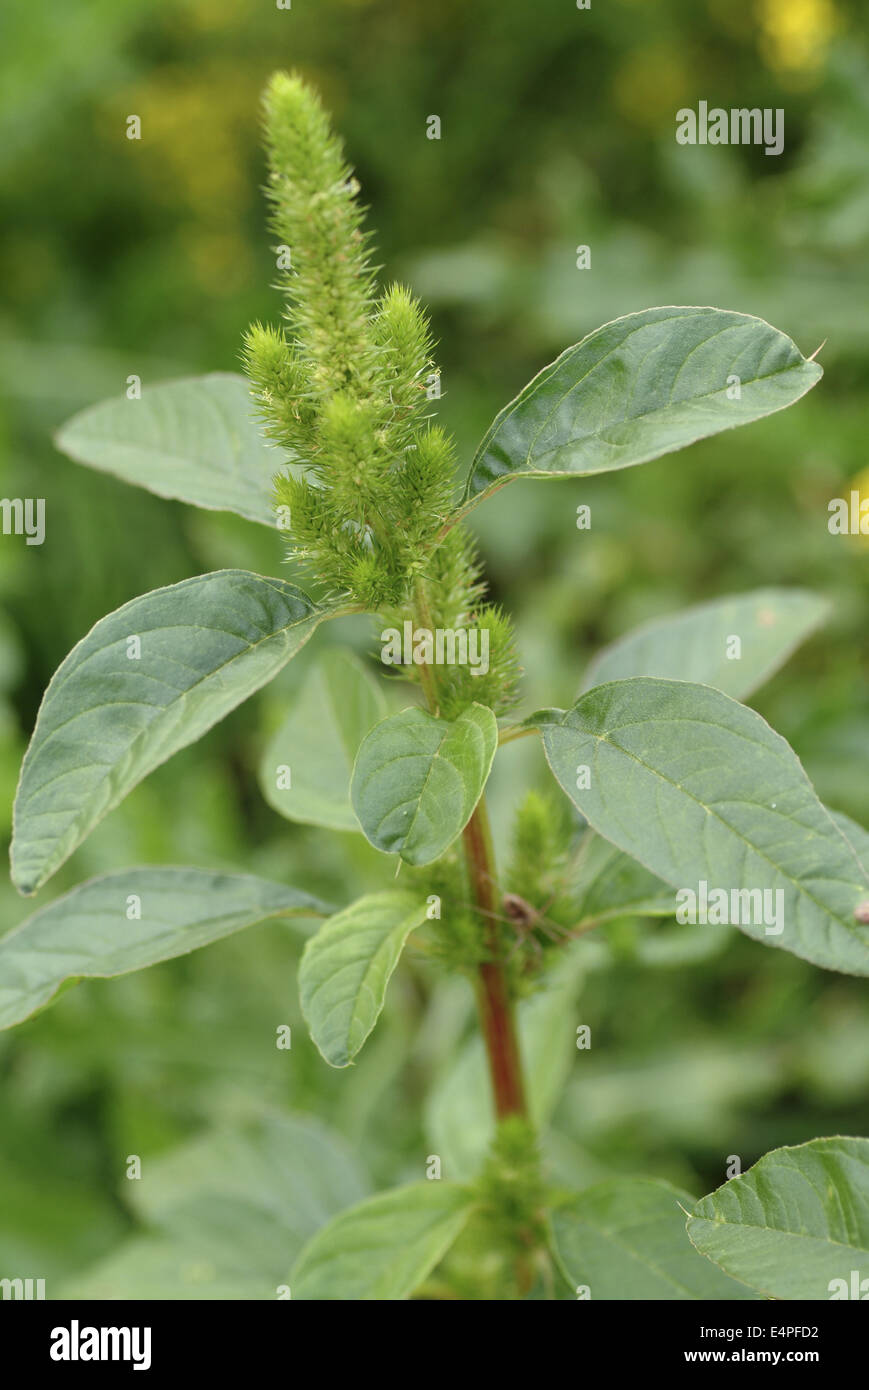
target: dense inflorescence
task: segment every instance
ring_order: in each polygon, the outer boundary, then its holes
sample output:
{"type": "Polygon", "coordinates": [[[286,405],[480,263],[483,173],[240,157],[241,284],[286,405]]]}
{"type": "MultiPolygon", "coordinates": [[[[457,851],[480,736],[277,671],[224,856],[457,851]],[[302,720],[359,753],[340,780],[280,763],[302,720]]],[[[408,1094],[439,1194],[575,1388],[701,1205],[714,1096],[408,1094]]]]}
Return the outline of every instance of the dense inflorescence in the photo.
{"type": "Polygon", "coordinates": [[[453,517],[454,463],[453,441],[431,420],[428,384],[436,375],[429,321],[413,294],[398,284],[378,292],[356,181],[316,94],[299,77],[277,73],[267,89],[264,105],[269,174],[267,187],[285,309],[281,328],[253,324],[245,338],[245,364],[269,437],[293,454],[295,463],[275,480],[275,498],[294,560],[310,571],[326,591],[398,624],[408,615],[437,629],[485,628],[488,635],[488,670],[472,672],[464,666],[441,667],[434,683],[437,712],[451,718],[474,700],[504,711],[512,702],[517,673],[510,624],[498,608],[483,601],[483,583],[471,539],[453,517]]]}

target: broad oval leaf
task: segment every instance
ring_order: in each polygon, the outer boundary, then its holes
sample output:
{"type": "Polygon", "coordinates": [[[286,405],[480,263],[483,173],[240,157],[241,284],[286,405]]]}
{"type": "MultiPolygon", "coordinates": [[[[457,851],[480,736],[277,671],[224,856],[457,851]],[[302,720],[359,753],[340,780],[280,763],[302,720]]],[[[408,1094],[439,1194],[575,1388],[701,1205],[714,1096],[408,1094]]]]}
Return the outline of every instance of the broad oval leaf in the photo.
{"type": "Polygon", "coordinates": [[[385,702],[381,690],[358,659],[340,649],[325,651],[306,679],[285,722],[269,742],[260,765],[260,786],[269,805],[290,820],[338,830],[360,830],[359,823],[350,802],[350,781],[355,757],[366,734],[385,715],[385,702]]]}
{"type": "MultiPolygon", "coordinates": [[[[127,1199],[143,1220],[177,1235],[180,1212],[190,1209],[206,1195],[235,1200],[258,1208],[281,1226],[295,1253],[328,1217],[367,1197],[371,1189],[348,1142],[313,1116],[268,1111],[249,1121],[204,1133],[175,1149],[153,1156],[143,1167],[142,1176],[127,1199]]],[[[286,1272],[286,1249],[280,1266],[286,1272]]],[[[198,1234],[192,1226],[188,1234],[194,1239],[198,1234]]]]}
{"type": "Polygon", "coordinates": [[[233,1269],[252,1277],[267,1275],[274,1291],[305,1244],[328,1218],[366,1197],[371,1189],[347,1143],[313,1118],[272,1113],[241,1126],[208,1133],[171,1152],[146,1160],[130,1202],[143,1220],[228,1271],[233,1269]]]}
{"type": "Polygon", "coordinates": [[[670,678],[710,685],[742,701],[782,665],[795,648],[820,624],[829,612],[828,602],[805,590],[771,588],[712,601],[652,622],[602,650],[590,664],[582,684],[583,690],[614,680],[639,676],[670,678]]]}
{"type": "Polygon", "coordinates": [[[139,597],[99,621],[64,660],[47,687],[23,764],[15,803],[12,854],[12,880],[23,893],[32,893],[55,872],[94,827],[145,776],[181,748],[193,742],[272,677],[293,657],[331,610],[318,607],[291,583],[239,570],[226,570],[195,577],[139,597]]]}
{"type": "Polygon", "coordinates": [[[162,497],[181,500],[211,510],[227,510],[268,526],[275,526],[271,481],[287,460],[286,452],[265,441],[251,400],[249,383],[239,374],[215,373],[154,385],[144,384],[140,400],[119,396],[80,412],[61,428],[54,439],[58,448],[73,460],[118,477],[162,497]]]}
{"type": "Polygon", "coordinates": [[[775,1150],[765,1155],[747,1173],[734,1178],[695,1205],[687,1230],[695,1247],[731,1275],[771,1298],[825,1300],[866,1297],[869,1292],[869,1138],[833,1137],[775,1150]]]}
{"type": "Polygon", "coordinates": [[[145,1157],[140,1181],[127,1185],[126,1197],[142,1220],[161,1234],[129,1241],[62,1287],[61,1296],[100,1299],[275,1299],[279,1286],[286,1283],[287,1264],[327,1219],[367,1196],[370,1186],[343,1138],[308,1116],[269,1113],[243,1125],[208,1132],[165,1154],[145,1157]]]}
{"type": "Polygon", "coordinates": [[[383,1007],[387,987],[410,932],[426,921],[426,903],[412,892],[386,891],[365,896],[330,918],[304,948],[299,970],[299,986],[302,1010],[314,1041],[325,1060],[337,1068],[349,1065],[369,1036],[383,1007]]]}
{"type": "Polygon", "coordinates": [[[803,357],[791,339],[756,317],[713,307],[657,307],[617,319],[593,332],[549,365],[498,415],[477,452],[468,480],[465,498],[474,500],[516,477],[583,476],[637,465],[677,450],[697,440],[764,417],[795,402],[822,377],[820,365],[803,357]]]}
{"type": "Polygon", "coordinates": [[[557,1253],[566,1278],[574,1289],[586,1286],[592,1300],[636,1301],[735,1300],[755,1298],[753,1292],[725,1275],[693,1248],[686,1231],[685,1214],[695,1205],[693,1197],[663,1181],[652,1179],[614,1178],[588,1188],[554,1213],[552,1224],[557,1253]]]}
{"type": "Polygon", "coordinates": [[[189,952],[267,918],[324,915],[330,908],[303,892],[253,876],[216,873],[193,868],[148,866],[109,874],[87,882],[49,904],[0,939],[0,1029],[23,1020],[51,1000],[66,981],[86,977],[103,978],[125,974],[189,952]]]}
{"type": "Polygon", "coordinates": [[[754,938],[789,951],[826,968],[858,975],[869,975],[869,927],[858,924],[854,911],[869,898],[869,879],[854,850],[816,796],[795,754],[758,714],[711,687],[649,678],[637,678],[594,687],[568,711],[541,711],[528,721],[542,730],[546,756],[559,783],[598,832],[687,896],[680,899],[688,921],[692,892],[700,921],[705,883],[707,915],[713,892],[727,895],[716,899],[718,920],[729,921],[754,938]],[[577,769],[589,768],[590,787],[577,791],[577,769]]]}
{"type": "Polygon", "coordinates": [[[441,1260],[462,1231],[473,1209],[467,1189],[444,1181],[423,1181],[374,1197],[343,1212],[322,1228],[302,1251],[289,1279],[293,1300],[363,1300],[394,1301],[407,1299],[441,1260]]]}
{"type": "Polygon", "coordinates": [[[367,839],[379,850],[399,853],[406,862],[420,867],[438,858],[464,829],[481,796],[497,749],[498,733],[494,713],[487,707],[475,703],[453,721],[441,720],[419,709],[409,708],[387,718],[373,728],[359,748],[351,785],[351,802],[367,839]]]}

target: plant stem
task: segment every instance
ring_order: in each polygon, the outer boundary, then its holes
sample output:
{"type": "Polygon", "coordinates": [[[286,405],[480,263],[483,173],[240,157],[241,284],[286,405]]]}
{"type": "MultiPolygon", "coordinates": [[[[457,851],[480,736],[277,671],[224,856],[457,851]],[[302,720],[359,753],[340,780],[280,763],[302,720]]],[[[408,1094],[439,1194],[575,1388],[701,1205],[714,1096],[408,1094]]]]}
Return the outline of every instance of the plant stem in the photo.
{"type": "Polygon", "coordinates": [[[487,947],[492,958],[479,966],[476,992],[480,1022],[486,1048],[496,1116],[500,1120],[512,1115],[527,1116],[526,1102],[514,1008],[506,970],[501,956],[497,920],[497,895],[491,839],[485,801],[482,797],[463,833],[471,890],[484,926],[487,947]]]}
{"type": "MultiPolygon", "coordinates": [[[[498,928],[498,895],[495,877],[495,863],[485,799],[483,795],[462,832],[470,889],[481,925],[488,958],[478,966],[475,990],[480,1024],[487,1056],[496,1122],[512,1117],[527,1119],[527,1106],[513,999],[498,928]]],[[[528,1293],[533,1283],[532,1252],[523,1251],[515,1257],[514,1274],[520,1298],[528,1293]]],[[[433,632],[432,618],[424,579],[418,578],[414,592],[414,619],[422,626],[433,632]]],[[[438,696],[436,675],[426,662],[420,666],[421,683],[429,711],[435,716],[438,712],[438,696]]],[[[530,1233],[520,1229],[519,1235],[530,1242],[530,1233]]]]}
{"type": "MultiPolygon", "coordinates": [[[[416,626],[420,626],[433,635],[433,624],[424,581],[419,577],[416,582],[414,593],[416,626]]],[[[424,694],[431,713],[436,715],[438,711],[438,703],[436,686],[433,674],[428,664],[424,662],[420,665],[420,676],[424,694]]]]}
{"type": "Polygon", "coordinates": [[[530,727],[526,728],[519,725],[502,727],[499,736],[499,746],[530,736],[536,733],[536,729],[530,727]]]}
{"type": "MultiPolygon", "coordinates": [[[[498,930],[498,896],[496,887],[494,857],[485,798],[482,797],[463,832],[463,838],[471,892],[483,927],[486,948],[490,958],[479,966],[476,987],[477,1006],[487,1054],[496,1117],[499,1121],[511,1115],[527,1116],[526,1100],[513,1001],[502,955],[498,930]]],[[[420,577],[414,590],[414,617],[421,627],[433,631],[431,613],[424,581],[420,577]]],[[[426,662],[420,666],[421,683],[430,712],[436,714],[439,707],[435,675],[426,662]]]]}

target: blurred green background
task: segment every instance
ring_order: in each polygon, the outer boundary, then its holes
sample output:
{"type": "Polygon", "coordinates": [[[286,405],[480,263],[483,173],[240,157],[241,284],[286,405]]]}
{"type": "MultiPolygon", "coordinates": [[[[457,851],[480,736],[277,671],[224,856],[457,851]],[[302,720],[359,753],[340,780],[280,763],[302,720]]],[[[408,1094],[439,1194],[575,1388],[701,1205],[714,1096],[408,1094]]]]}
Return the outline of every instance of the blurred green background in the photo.
{"type": "MultiPolygon", "coordinates": [[[[52,431],[79,408],[120,392],[132,372],[148,381],[237,366],[241,332],[252,318],[277,320],[258,140],[258,94],[274,67],[297,67],[322,90],[362,183],[386,276],[407,280],[431,307],[444,375],[440,419],[455,432],[464,466],[496,410],[558,352],[607,319],[657,304],[712,304],[766,317],[810,354],[823,342],[824,382],[792,410],[638,469],[578,482],[516,483],[474,514],[494,594],[517,618],[528,706],[570,702],[594,648],[640,622],[702,599],[770,584],[805,584],[833,600],[833,618],[754,702],[796,749],[825,801],[869,824],[866,543],[828,534],[827,507],[866,467],[869,60],[859,0],[610,0],[579,12],[570,0],[294,0],[288,11],[262,0],[81,0],[72,6],[6,0],[0,26],[0,192],[4,210],[0,281],[0,494],[47,499],[47,538],[40,548],[0,536],[0,830],[7,835],[18,764],[45,684],[66,652],[102,614],[144,591],[226,564],[285,574],[278,537],[234,517],[195,512],[79,468],[52,449],[52,431]],[[712,105],[784,108],[785,151],[676,145],[674,111],[704,99],[712,105]],[[592,530],[576,531],[578,503],[591,504],[592,530]],[[128,114],[142,118],[142,141],[124,138],[128,114]],[[425,138],[428,115],[441,116],[441,141],[425,138]],[[577,245],[591,246],[591,269],[576,269],[577,245]]],[[[199,1134],[276,1110],[314,1113],[344,1136],[375,1187],[421,1176],[440,1139],[422,1099],[447,1076],[472,1022],[464,983],[440,981],[412,954],[393,982],[383,1022],[354,1070],[331,1073],[305,1038],[295,989],[296,933],[270,925],[122,981],[84,984],[0,1041],[0,1275],[46,1277],[54,1291],[121,1248],[144,1225],[124,1173],[128,1153],[148,1163],[199,1134]],[[293,1025],[292,1052],[274,1048],[277,1024],[293,1025]]],[[[590,1023],[595,1045],[574,1058],[549,1145],[553,1172],[579,1186],[611,1171],[665,1176],[700,1194],[723,1182],[729,1154],[747,1166],[768,1148],[828,1133],[869,1133],[869,1021],[865,985],[724,932],[701,941],[625,920],[591,942],[569,1024],[590,1023]]],[[[264,805],[254,774],[266,734],[323,643],[344,640],[370,652],[371,629],[349,622],[322,630],[284,679],[151,777],[80,849],[43,898],[107,869],[154,861],[235,867],[280,877],[339,902],[390,882],[393,867],[355,837],[290,826],[264,805]]],[[[500,839],[522,786],[543,776],[538,749],[508,748],[492,788],[500,839]]],[[[29,906],[0,886],[0,931],[25,918],[29,906]]],[[[116,1292],[141,1292],[141,1259],[114,1276],[116,1292]]],[[[193,1234],[191,1247],[203,1289],[211,1269],[193,1234]]]]}

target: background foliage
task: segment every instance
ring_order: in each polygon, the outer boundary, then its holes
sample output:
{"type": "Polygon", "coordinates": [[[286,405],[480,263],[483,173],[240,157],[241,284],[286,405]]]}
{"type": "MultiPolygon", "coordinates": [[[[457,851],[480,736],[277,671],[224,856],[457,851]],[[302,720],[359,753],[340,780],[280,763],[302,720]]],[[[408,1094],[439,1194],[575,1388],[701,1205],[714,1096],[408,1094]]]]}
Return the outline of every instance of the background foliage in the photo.
{"type": "MultiPolygon", "coordinates": [[[[75,410],[124,389],[124,381],[237,368],[243,327],[275,315],[257,114],[260,89],[275,66],[296,66],[320,87],[363,185],[388,275],[405,278],[432,308],[445,389],[440,416],[468,459],[494,414],[545,362],[604,320],[658,303],[714,304],[767,317],[809,353],[823,341],[824,381],[797,409],[616,477],[514,486],[474,513],[494,597],[518,618],[526,706],[571,704],[594,648],[641,621],[705,598],[778,583],[810,587],[832,600],[832,620],[752,702],[793,745],[825,802],[869,824],[866,545],[827,533],[827,507],[865,468],[869,63],[856,0],[616,1],[580,13],[567,1],[295,0],[289,12],[252,0],[86,0],[66,8],[6,0],[0,104],[0,178],[7,230],[0,254],[0,495],[47,498],[45,545],[0,536],[0,814],[8,821],[18,764],[45,683],[68,650],[102,614],[151,588],[226,564],[283,574],[280,537],[234,517],[196,512],[79,468],[52,450],[51,432],[75,410]],[[786,151],[676,146],[674,111],[698,102],[785,108],[786,151]],[[126,116],[141,116],[143,140],[124,139],[126,116]],[[578,504],[592,506],[592,530],[576,531],[578,504]],[[442,140],[425,139],[428,114],[441,115],[442,140]],[[579,243],[591,245],[592,270],[575,269],[579,243]]],[[[0,1039],[0,1271],[63,1282],[149,1224],[123,1175],[127,1154],[161,1155],[213,1126],[287,1110],[315,1113],[346,1136],[376,1188],[424,1176],[451,1067],[471,1023],[470,993],[409,955],[392,983],[382,1024],[355,1068],[333,1074],[304,1034],[295,979],[300,939],[290,926],[265,926],[135,977],[79,985],[54,1008],[0,1039]],[[275,1049],[275,1028],[293,1026],[293,1051],[275,1049]]],[[[728,933],[643,926],[626,919],[602,929],[584,953],[582,988],[559,1022],[543,1029],[542,1076],[558,1073],[578,1022],[592,1026],[592,1052],[574,1054],[549,1147],[553,1168],[573,1187],[616,1172],[665,1178],[699,1195],[721,1183],[728,1154],[748,1165],[769,1148],[826,1134],[869,1131],[869,1021],[863,985],[728,933]]],[[[364,658],[374,647],[365,622],[344,620],[323,631],[276,685],[151,777],[97,831],[57,877],[58,893],[98,871],[157,861],[261,872],[337,902],[387,886],[384,861],[358,837],[291,825],[273,813],[257,789],[256,768],[286,698],[327,643],[349,641],[364,658]]],[[[491,790],[500,842],[523,785],[545,778],[540,749],[521,743],[506,750],[491,790]]],[[[28,914],[9,885],[0,886],[0,931],[28,914]]]]}

